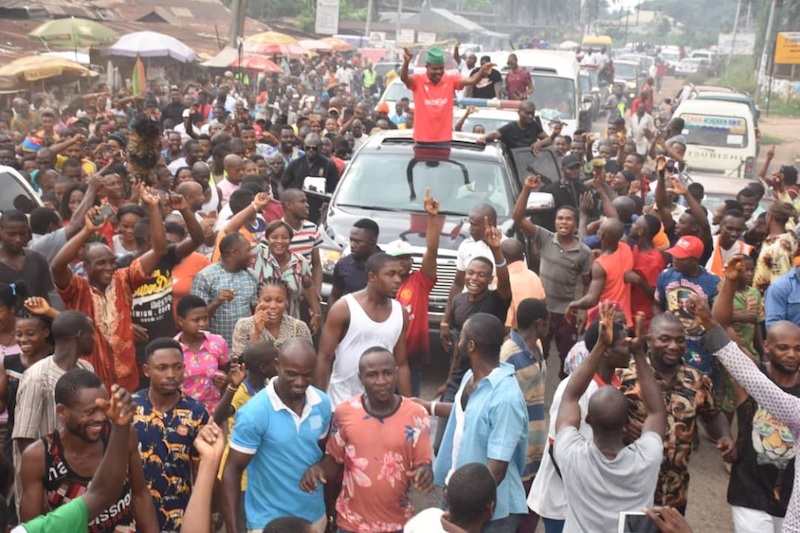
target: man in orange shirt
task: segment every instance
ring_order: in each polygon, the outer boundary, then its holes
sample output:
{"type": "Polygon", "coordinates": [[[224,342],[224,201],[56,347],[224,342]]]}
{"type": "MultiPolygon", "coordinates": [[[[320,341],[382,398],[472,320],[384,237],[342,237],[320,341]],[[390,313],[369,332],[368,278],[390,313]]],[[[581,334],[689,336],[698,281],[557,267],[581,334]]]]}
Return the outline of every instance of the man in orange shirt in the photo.
{"type": "Polygon", "coordinates": [[[526,267],[523,244],[517,239],[507,239],[501,243],[500,247],[507,263],[512,293],[512,297],[505,324],[506,328],[517,329],[516,311],[519,303],[528,298],[533,298],[541,300],[545,300],[545,294],[542,283],[538,275],[526,267]]]}

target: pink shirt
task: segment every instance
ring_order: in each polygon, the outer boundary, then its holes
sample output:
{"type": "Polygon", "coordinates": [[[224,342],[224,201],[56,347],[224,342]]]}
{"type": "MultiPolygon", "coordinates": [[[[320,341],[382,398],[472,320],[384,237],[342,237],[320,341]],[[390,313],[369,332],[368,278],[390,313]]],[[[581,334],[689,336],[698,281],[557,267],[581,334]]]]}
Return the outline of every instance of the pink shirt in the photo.
{"type": "Polygon", "coordinates": [[[231,195],[234,191],[238,190],[240,186],[231,182],[227,178],[222,180],[217,184],[222,194],[221,202],[223,206],[228,204],[231,195]]]}
{"type": "Polygon", "coordinates": [[[189,347],[182,342],[182,332],[173,338],[180,343],[183,351],[185,369],[182,387],[183,392],[187,395],[196,399],[205,405],[210,414],[220,399],[220,390],[213,383],[214,376],[221,368],[229,362],[229,349],[224,337],[204,331],[205,339],[198,352],[191,351],[189,347]]]}

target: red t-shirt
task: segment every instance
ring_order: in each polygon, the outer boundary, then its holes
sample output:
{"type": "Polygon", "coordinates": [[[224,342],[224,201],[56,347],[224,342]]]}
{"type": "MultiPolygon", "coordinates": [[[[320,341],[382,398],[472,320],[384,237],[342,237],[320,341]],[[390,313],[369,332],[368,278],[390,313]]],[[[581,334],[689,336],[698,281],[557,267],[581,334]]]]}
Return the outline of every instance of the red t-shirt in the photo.
{"type": "Polygon", "coordinates": [[[530,72],[524,68],[520,68],[517,72],[510,70],[507,75],[506,81],[509,99],[514,100],[522,99],[518,95],[524,94],[528,87],[532,85],[532,82],[530,72]]]}
{"type": "MultiPolygon", "coordinates": [[[[659,275],[666,267],[666,260],[660,251],[656,249],[646,252],[640,252],[637,246],[633,250],[633,270],[639,275],[651,286],[655,287],[659,275]]],[[[649,327],[649,323],[653,316],[653,305],[654,299],[646,293],[636,284],[631,284],[631,311],[634,316],[639,312],[643,312],[646,320],[646,327],[649,327]]]]}
{"type": "Polygon", "coordinates": [[[460,88],[461,75],[444,73],[438,84],[433,84],[426,73],[420,74],[409,75],[409,88],[413,93],[414,107],[414,124],[413,137],[415,141],[424,142],[447,142],[452,139],[454,92],[460,88]]]}
{"type": "Polygon", "coordinates": [[[619,304],[627,319],[627,324],[630,328],[633,324],[631,310],[631,286],[624,281],[624,274],[633,269],[633,259],[630,247],[625,242],[620,242],[616,251],[611,254],[604,254],[599,256],[596,261],[604,270],[606,274],[606,281],[602,292],[599,301],[613,301],[619,304]]]}
{"type": "Polygon", "coordinates": [[[430,293],[436,282],[424,275],[420,270],[411,273],[398,290],[396,298],[407,311],[409,316],[409,321],[406,335],[407,341],[407,347],[408,361],[415,366],[426,366],[431,364],[429,333],[429,321],[428,310],[430,293]]]}

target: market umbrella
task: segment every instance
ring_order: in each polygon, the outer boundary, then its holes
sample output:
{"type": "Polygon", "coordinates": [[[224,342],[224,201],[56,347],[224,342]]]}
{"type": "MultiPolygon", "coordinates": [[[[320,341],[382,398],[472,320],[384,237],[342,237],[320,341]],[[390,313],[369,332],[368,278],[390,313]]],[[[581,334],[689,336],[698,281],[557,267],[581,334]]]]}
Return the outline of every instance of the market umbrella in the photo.
{"type": "Polygon", "coordinates": [[[119,38],[113,45],[106,49],[105,54],[113,56],[134,57],[170,57],[180,62],[187,63],[195,60],[197,56],[194,50],[180,41],[170,36],[161,33],[149,31],[141,31],[127,34],[119,38]]]}
{"type": "Polygon", "coordinates": [[[245,51],[263,55],[279,55],[290,56],[309,55],[309,51],[298,44],[298,42],[295,38],[283,33],[271,31],[267,31],[247,37],[244,41],[243,47],[245,51]]]}
{"type": "Polygon", "coordinates": [[[333,51],[333,45],[321,40],[307,39],[298,42],[299,45],[308,50],[319,52],[329,52],[333,51]]]}
{"type": "Polygon", "coordinates": [[[339,51],[348,51],[354,49],[354,46],[346,41],[339,38],[333,37],[327,37],[322,39],[322,41],[327,43],[332,46],[334,50],[339,51]]]}
{"type": "Polygon", "coordinates": [[[9,78],[15,78],[19,80],[29,81],[37,81],[51,78],[67,74],[73,74],[77,76],[91,76],[96,74],[89,69],[78,63],[63,58],[57,57],[37,55],[17,59],[0,68],[0,77],[9,78]]]}
{"type": "Polygon", "coordinates": [[[116,31],[100,23],[90,20],[75,17],[50,20],[38,26],[28,34],[28,39],[49,45],[74,48],[106,44],[114,42],[118,36],[116,31]]]}
{"type": "Polygon", "coordinates": [[[282,73],[281,67],[266,57],[254,54],[244,54],[240,61],[238,57],[228,65],[233,68],[241,68],[249,70],[253,70],[274,73],[282,73]]]}

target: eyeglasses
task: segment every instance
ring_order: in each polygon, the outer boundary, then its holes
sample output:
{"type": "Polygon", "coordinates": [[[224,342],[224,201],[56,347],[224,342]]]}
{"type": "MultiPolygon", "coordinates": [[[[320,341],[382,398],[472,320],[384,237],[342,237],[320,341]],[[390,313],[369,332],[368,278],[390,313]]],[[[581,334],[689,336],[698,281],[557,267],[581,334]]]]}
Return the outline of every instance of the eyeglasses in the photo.
{"type": "Polygon", "coordinates": [[[320,146],[305,146],[304,149],[306,151],[315,151],[315,152],[320,150],[320,146]]]}

